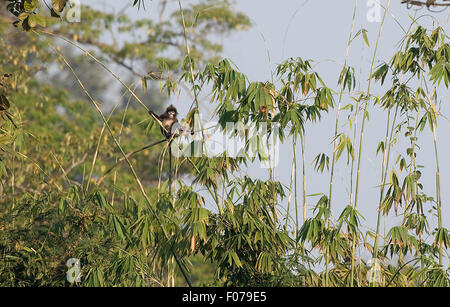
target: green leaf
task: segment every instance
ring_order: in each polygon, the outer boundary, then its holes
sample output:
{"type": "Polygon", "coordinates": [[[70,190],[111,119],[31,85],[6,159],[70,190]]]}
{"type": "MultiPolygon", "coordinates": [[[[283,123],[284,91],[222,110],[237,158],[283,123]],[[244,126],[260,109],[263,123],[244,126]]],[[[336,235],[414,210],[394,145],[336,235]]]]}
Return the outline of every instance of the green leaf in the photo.
{"type": "Polygon", "coordinates": [[[38,25],[45,27],[46,25],[46,21],[44,17],[39,15],[33,14],[27,18],[28,24],[31,27],[29,28],[34,28],[38,25]]]}
{"type": "Polygon", "coordinates": [[[242,267],[242,264],[238,256],[235,251],[230,251],[230,255],[231,255],[235,263],[238,267],[242,267]]]}
{"type": "Polygon", "coordinates": [[[30,13],[34,11],[36,8],[39,2],[38,0],[26,0],[23,5],[24,5],[24,7],[25,11],[30,13]]]}
{"type": "Polygon", "coordinates": [[[144,76],[142,79],[142,88],[145,93],[147,89],[147,78],[144,76]]]}
{"type": "Polygon", "coordinates": [[[370,47],[369,40],[368,41],[367,31],[366,29],[362,29],[363,38],[367,46],[370,47]]]}
{"type": "Polygon", "coordinates": [[[18,19],[23,21],[28,18],[28,17],[30,14],[26,12],[21,12],[23,13],[19,14],[18,19]]]}
{"type": "Polygon", "coordinates": [[[52,5],[55,11],[60,13],[61,12],[62,12],[68,1],[69,0],[52,0],[52,5]]]}

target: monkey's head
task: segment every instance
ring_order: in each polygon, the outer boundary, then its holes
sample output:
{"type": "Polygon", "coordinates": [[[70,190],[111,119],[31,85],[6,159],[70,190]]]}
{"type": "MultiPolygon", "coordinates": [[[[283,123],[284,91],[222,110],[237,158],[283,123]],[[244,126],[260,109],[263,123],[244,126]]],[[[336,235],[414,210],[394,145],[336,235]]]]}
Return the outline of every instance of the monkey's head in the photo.
{"type": "Polygon", "coordinates": [[[176,118],[178,114],[177,109],[172,105],[170,105],[166,110],[166,115],[167,113],[170,117],[171,118],[176,118]]]}

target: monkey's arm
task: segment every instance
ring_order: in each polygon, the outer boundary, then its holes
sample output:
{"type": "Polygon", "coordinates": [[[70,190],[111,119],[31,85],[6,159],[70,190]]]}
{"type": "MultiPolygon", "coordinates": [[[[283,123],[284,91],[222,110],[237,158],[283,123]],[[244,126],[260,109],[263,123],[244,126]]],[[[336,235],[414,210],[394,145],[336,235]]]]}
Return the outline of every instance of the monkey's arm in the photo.
{"type": "Polygon", "coordinates": [[[156,120],[160,122],[161,121],[160,116],[159,116],[151,110],[149,108],[148,112],[150,116],[151,116],[156,120]]]}
{"type": "Polygon", "coordinates": [[[159,125],[163,134],[169,133],[168,132],[163,122],[164,122],[164,120],[163,116],[159,116],[151,110],[149,108],[148,112],[159,125]]]}
{"type": "Polygon", "coordinates": [[[149,114],[154,116],[158,118],[159,118],[159,116],[151,110],[149,108],[148,112],[149,114]]]}

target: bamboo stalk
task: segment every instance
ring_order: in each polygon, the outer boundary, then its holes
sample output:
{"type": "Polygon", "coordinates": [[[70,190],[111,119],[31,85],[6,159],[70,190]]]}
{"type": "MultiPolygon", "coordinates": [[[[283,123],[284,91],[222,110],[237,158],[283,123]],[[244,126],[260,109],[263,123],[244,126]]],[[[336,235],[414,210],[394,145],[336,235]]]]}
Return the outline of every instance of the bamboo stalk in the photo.
{"type": "Polygon", "coordinates": [[[387,122],[385,144],[383,154],[382,171],[382,175],[380,187],[380,193],[379,204],[377,212],[377,221],[375,238],[373,250],[373,254],[372,258],[377,260],[378,254],[378,248],[380,232],[381,216],[381,208],[384,197],[384,191],[386,183],[387,175],[388,170],[390,162],[390,153],[394,129],[396,121],[398,110],[398,105],[395,111],[394,117],[392,121],[391,128],[389,128],[391,110],[389,110],[387,122]]]}
{"type": "MultiPolygon", "coordinates": [[[[130,95],[127,101],[127,103],[122,117],[121,124],[119,132],[118,139],[119,144],[121,144],[121,139],[125,122],[125,120],[129,107],[131,101],[132,95],[130,95]]],[[[115,169],[113,177],[113,184],[115,187],[117,180],[117,173],[118,175],[117,169],[115,169]]],[[[115,189],[112,190],[111,200],[111,204],[112,206],[114,205],[115,195],[115,189]]],[[[116,162],[117,164],[117,160],[116,158],[116,162]]],[[[136,89],[135,87],[134,90],[136,89]]]]}
{"type": "MultiPolygon", "coordinates": [[[[296,192],[296,185],[294,185],[294,181],[296,180],[296,144],[297,140],[295,134],[293,137],[293,154],[291,170],[291,176],[290,180],[289,191],[287,207],[286,218],[285,228],[286,230],[289,222],[290,214],[290,206],[293,194],[294,188],[296,192]]],[[[298,215],[297,206],[295,206],[296,226],[296,230],[297,228],[298,220],[298,215]]],[[[296,231],[296,236],[297,234],[297,230],[296,231]]]]}
{"type": "MultiPolygon", "coordinates": [[[[302,188],[303,194],[302,192],[303,210],[303,222],[307,221],[306,220],[306,210],[307,212],[306,203],[306,179],[305,160],[305,139],[303,134],[301,134],[301,138],[302,156],[302,188]]],[[[298,231],[298,216],[297,218],[297,233],[298,231]]],[[[296,203],[297,201],[297,195],[296,197],[296,203]]]]}
{"type": "MultiPolygon", "coordinates": [[[[76,79],[83,91],[89,99],[94,107],[101,117],[116,145],[125,159],[140,190],[143,196],[147,203],[149,208],[154,216],[160,227],[166,240],[169,241],[169,237],[167,232],[159,217],[154,209],[146,192],[140,180],[131,163],[127,157],[121,146],[118,142],[108,122],[100,108],[98,104],[89,93],[69,62],[67,60],[59,51],[52,47],[53,50],[60,56],[62,60],[65,64],[70,70],[76,79]]],[[[170,250],[174,257],[188,285],[191,287],[192,285],[186,270],[182,264],[176,251],[171,246],[170,250]]]]}
{"type": "MultiPolygon", "coordinates": [[[[436,201],[437,205],[438,223],[438,227],[442,229],[442,216],[441,199],[440,178],[440,173],[439,162],[437,144],[436,123],[433,122],[433,138],[434,148],[436,167],[436,201]]],[[[442,244],[439,244],[439,263],[441,267],[443,263],[443,251],[442,244]]]]}
{"type": "MultiPolygon", "coordinates": [[[[390,153],[393,136],[394,129],[398,112],[398,108],[397,106],[391,125],[389,139],[386,139],[389,132],[389,121],[390,111],[389,111],[387,124],[388,126],[386,132],[386,137],[385,149],[383,154],[382,173],[382,178],[380,188],[380,199],[379,207],[378,211],[377,234],[379,233],[379,221],[381,213],[380,209],[384,195],[384,191],[386,183],[387,177],[387,173],[390,163],[390,153]]],[[[374,248],[374,258],[376,258],[378,235],[376,237],[374,248]]]]}
{"type": "MultiPolygon", "coordinates": [[[[437,96],[434,92],[432,98],[428,98],[430,101],[430,110],[427,112],[434,112],[431,120],[433,137],[434,152],[435,156],[436,170],[435,181],[436,179],[436,198],[438,221],[438,228],[442,228],[442,215],[441,200],[440,177],[440,172],[438,152],[437,143],[437,132],[436,134],[437,117],[438,115],[436,110],[437,102],[437,96]]],[[[442,266],[443,262],[443,253],[442,244],[439,244],[439,265],[442,266]]],[[[429,90],[426,81],[424,83],[427,91],[429,94],[429,90]]],[[[423,75],[423,71],[421,74],[423,75]]]]}
{"type": "MultiPolygon", "coordinates": [[[[104,132],[106,128],[105,124],[103,124],[97,143],[96,148],[91,166],[88,177],[86,185],[86,192],[88,192],[90,184],[90,183],[93,173],[97,159],[100,149],[101,142],[103,138],[104,132]]],[[[120,100],[123,96],[124,94],[120,97],[119,101],[114,107],[111,111],[107,119],[108,123],[109,122],[114,112],[118,106],[120,102],[120,100]]]]}
{"type": "MultiPolygon", "coordinates": [[[[336,160],[337,140],[339,120],[340,116],[340,112],[343,95],[345,85],[342,81],[339,97],[336,116],[335,122],[335,126],[333,138],[333,151],[331,167],[330,174],[329,193],[328,200],[328,207],[331,208],[333,185],[334,173],[336,160]]],[[[353,33],[356,15],[358,0],[355,0],[355,4],[353,14],[352,24],[345,53],[344,68],[347,67],[348,56],[353,33]]]]}
{"type": "MultiPolygon", "coordinates": [[[[361,165],[362,150],[362,146],[364,137],[364,131],[366,120],[366,116],[368,104],[370,97],[371,83],[375,60],[380,40],[383,27],[390,4],[391,0],[389,0],[384,12],[380,27],[377,38],[372,60],[370,68],[370,72],[367,91],[366,95],[362,121],[360,135],[358,157],[357,170],[357,174],[355,190],[355,195],[354,208],[357,208],[359,192],[359,185],[361,165]]],[[[355,253],[355,246],[356,240],[355,235],[353,235],[352,252],[351,277],[351,284],[353,287],[353,282],[355,261],[354,257],[355,253]]]]}
{"type": "MultiPolygon", "coordinates": [[[[341,106],[345,84],[342,81],[339,97],[336,116],[335,123],[335,128],[333,138],[333,151],[331,168],[330,173],[329,189],[328,202],[328,207],[331,211],[332,196],[333,192],[333,183],[335,166],[336,162],[337,138],[341,106]]],[[[353,34],[354,27],[356,18],[356,13],[358,4],[358,0],[355,0],[355,3],[353,12],[352,23],[350,33],[348,39],[344,60],[344,68],[347,67],[348,56],[353,34]]],[[[326,264],[326,271],[325,286],[328,286],[328,273],[329,268],[328,263],[328,250],[326,250],[325,260],[326,264]]],[[[330,215],[326,222],[328,226],[330,222],[330,215]]]]}

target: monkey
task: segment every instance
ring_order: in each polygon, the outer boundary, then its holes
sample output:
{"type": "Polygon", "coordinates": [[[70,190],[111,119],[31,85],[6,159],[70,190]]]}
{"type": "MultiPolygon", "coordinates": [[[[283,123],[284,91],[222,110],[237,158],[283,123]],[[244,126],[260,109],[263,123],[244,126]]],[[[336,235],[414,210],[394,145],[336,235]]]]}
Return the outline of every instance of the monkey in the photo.
{"type": "Polygon", "coordinates": [[[159,116],[154,113],[154,112],[150,110],[148,111],[150,115],[157,119],[162,125],[161,130],[161,132],[168,140],[173,136],[174,132],[173,130],[178,126],[178,121],[177,117],[178,113],[176,108],[172,105],[170,105],[163,114],[159,115],[159,116]]]}
{"type": "Polygon", "coordinates": [[[0,97],[0,115],[3,119],[5,115],[6,117],[13,125],[16,129],[18,128],[13,119],[12,120],[12,116],[8,111],[9,107],[10,109],[10,104],[8,100],[5,95],[1,94],[0,97]]]}
{"type": "Polygon", "coordinates": [[[160,125],[161,132],[169,143],[169,194],[172,195],[172,159],[171,142],[173,137],[178,135],[175,130],[177,129],[182,131],[179,126],[177,117],[178,113],[176,108],[172,105],[167,107],[166,111],[162,114],[158,116],[153,111],[149,110],[149,114],[159,121],[160,125]]]}

